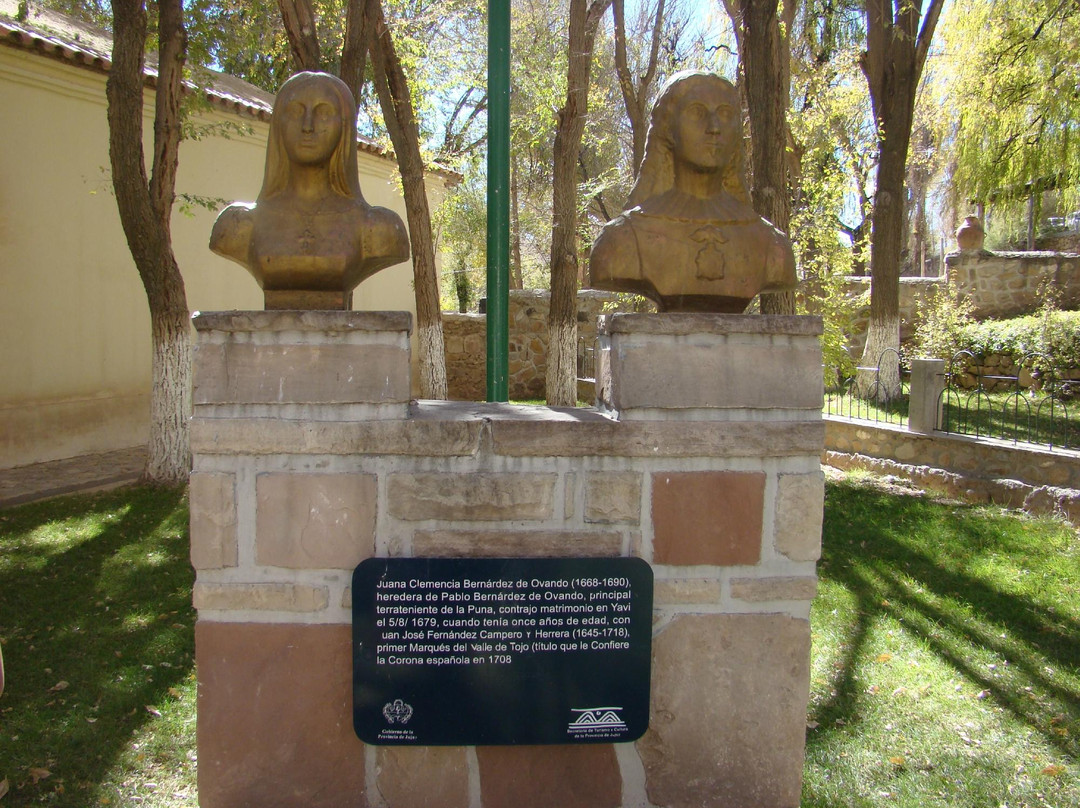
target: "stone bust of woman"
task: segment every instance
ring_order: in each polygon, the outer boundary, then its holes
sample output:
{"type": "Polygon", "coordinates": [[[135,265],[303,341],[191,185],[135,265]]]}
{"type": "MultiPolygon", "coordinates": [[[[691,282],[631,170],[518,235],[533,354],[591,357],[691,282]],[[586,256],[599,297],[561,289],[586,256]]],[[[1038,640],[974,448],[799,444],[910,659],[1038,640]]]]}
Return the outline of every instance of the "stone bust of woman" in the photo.
{"type": "Polygon", "coordinates": [[[367,204],[359,186],[356,140],[356,105],[350,90],[340,79],[325,73],[301,72],[286,80],[275,100],[268,141],[263,184],[257,202],[230,204],[217,218],[210,239],[211,250],[248,268],[264,292],[265,309],[351,309],[352,290],[363,280],[383,268],[409,259],[408,236],[400,217],[388,209],[367,204]]]}
{"type": "Polygon", "coordinates": [[[797,283],[793,253],[788,238],[751,208],[743,179],[741,116],[738,92],[731,83],[711,73],[685,72],[673,76],[663,87],[653,109],[644,156],[637,181],[620,216],[605,225],[592,250],[590,260],[592,285],[599,289],[639,293],[656,301],[659,311],[742,312],[757,294],[792,289],[797,283]]]}

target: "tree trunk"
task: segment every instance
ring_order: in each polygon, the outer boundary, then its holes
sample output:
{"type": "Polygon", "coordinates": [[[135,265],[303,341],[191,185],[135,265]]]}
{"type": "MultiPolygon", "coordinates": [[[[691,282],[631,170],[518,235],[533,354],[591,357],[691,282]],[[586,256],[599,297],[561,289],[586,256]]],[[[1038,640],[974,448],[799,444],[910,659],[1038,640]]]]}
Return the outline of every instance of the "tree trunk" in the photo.
{"type": "Polygon", "coordinates": [[[879,133],[879,153],[875,196],[871,219],[871,299],[867,338],[860,367],[877,367],[877,385],[870,379],[870,371],[860,371],[859,388],[863,394],[881,401],[890,399],[899,390],[899,275],[904,223],[904,184],[916,93],[921,73],[941,8],[942,0],[932,0],[926,14],[922,14],[921,2],[897,2],[896,14],[887,0],[865,0],[867,47],[861,58],[861,66],[867,79],[873,110],[879,133]]]}
{"type": "Polygon", "coordinates": [[[364,12],[365,0],[348,0],[345,32],[341,60],[340,77],[350,89],[358,106],[361,99],[361,91],[364,81],[366,55],[370,44],[370,31],[367,24],[368,18],[364,12]]]}
{"type": "Polygon", "coordinates": [[[321,58],[314,13],[309,0],[277,0],[291,50],[295,72],[321,70],[321,58]]]}
{"type": "MultiPolygon", "coordinates": [[[[785,233],[789,230],[791,205],[786,160],[787,136],[786,112],[790,99],[790,46],[781,29],[777,0],[741,0],[742,48],[747,103],[751,134],[752,198],[755,211],[785,233]]],[[[762,314],[795,314],[795,293],[790,291],[761,295],[760,301],[762,314]]],[[[794,14],[795,2],[785,2],[785,30],[789,30],[794,14]]]]}
{"type": "Polygon", "coordinates": [[[636,84],[627,63],[626,38],[624,15],[624,0],[613,0],[615,51],[615,65],[624,104],[631,127],[632,143],[632,174],[636,180],[644,155],[648,123],[647,106],[651,95],[658,62],[659,48],[663,27],[665,0],[658,0],[652,32],[649,61],[636,84]]]}
{"type": "Polygon", "coordinates": [[[517,172],[516,168],[512,165],[511,172],[511,262],[510,266],[511,272],[510,285],[512,290],[523,290],[523,275],[521,261],[520,217],[517,172]]]}
{"type": "Polygon", "coordinates": [[[383,13],[381,0],[367,0],[365,12],[372,38],[371,47],[376,89],[385,122],[395,150],[401,175],[413,258],[421,397],[432,399],[446,399],[448,394],[443,333],[439,298],[438,279],[434,256],[434,242],[424,179],[424,165],[420,154],[419,133],[406,78],[383,13]]]}
{"type": "Polygon", "coordinates": [[[612,0],[594,0],[588,7],[585,0],[570,0],[567,93],[565,103],[559,111],[554,143],[551,264],[551,296],[548,320],[549,340],[546,380],[546,402],[553,406],[574,406],[577,400],[576,369],[577,310],[576,289],[578,274],[577,235],[577,162],[588,109],[588,94],[595,33],[601,17],[612,0]]]}
{"type": "Polygon", "coordinates": [[[150,438],[145,480],[171,485],[185,482],[191,468],[187,426],[191,408],[190,349],[189,315],[184,284],[172,250],[170,224],[180,137],[179,109],[186,44],[180,0],[163,0],[159,4],[159,74],[155,101],[154,152],[151,178],[147,179],[142,142],[143,106],[143,63],[146,34],[146,11],[142,0],[113,0],[114,45],[107,87],[110,157],[113,186],[126,239],[144,287],[150,309],[153,347],[150,438]]]}

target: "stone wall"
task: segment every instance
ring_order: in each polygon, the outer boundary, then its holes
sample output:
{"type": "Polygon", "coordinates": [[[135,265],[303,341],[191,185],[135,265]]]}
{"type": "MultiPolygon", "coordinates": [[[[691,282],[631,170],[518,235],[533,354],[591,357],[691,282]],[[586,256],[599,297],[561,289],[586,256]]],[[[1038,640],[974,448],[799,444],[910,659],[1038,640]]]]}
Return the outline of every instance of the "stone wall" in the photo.
{"type": "Polygon", "coordinates": [[[905,464],[917,464],[959,474],[969,478],[1014,480],[1029,486],[1080,489],[1080,452],[1017,445],[1008,441],[942,433],[922,434],[913,433],[901,426],[830,417],[825,417],[827,451],[883,459],[905,464]]]}
{"type": "MultiPolygon", "coordinates": [[[[1062,295],[1058,305],[1067,310],[1080,309],[1080,255],[1069,253],[1037,252],[993,253],[986,251],[968,251],[946,255],[947,277],[900,278],[900,313],[901,341],[913,338],[919,303],[948,280],[955,290],[973,304],[975,316],[980,319],[1001,319],[1034,312],[1041,303],[1039,288],[1045,282],[1052,282],[1062,295]]],[[[868,302],[859,309],[850,339],[852,354],[858,357],[861,353],[869,316],[869,306],[868,302]]],[[[848,277],[844,289],[852,298],[868,294],[870,289],[870,277],[848,277]]]]}
{"type": "Polygon", "coordinates": [[[973,303],[977,318],[1005,318],[1033,312],[1040,306],[1039,288],[1045,283],[1050,283],[1062,295],[1058,303],[1063,309],[1072,310],[1080,308],[1080,255],[1071,253],[1035,252],[996,253],[985,251],[966,251],[946,256],[947,276],[951,285],[962,295],[973,303]]]}
{"type": "MultiPolygon", "coordinates": [[[[509,399],[514,400],[544,399],[548,340],[547,318],[550,307],[550,294],[545,291],[529,290],[509,292],[508,324],[509,335],[508,374],[509,399]]],[[[486,400],[486,315],[443,312],[443,319],[449,394],[451,400],[480,401],[486,400]]],[[[596,339],[598,316],[606,311],[614,311],[619,299],[615,293],[592,290],[578,291],[578,336],[590,344],[596,339]]]]}
{"type": "Polygon", "coordinates": [[[192,423],[191,556],[196,572],[199,787],[201,808],[260,805],[528,808],[654,805],[660,808],[799,805],[809,681],[809,605],[816,591],[823,497],[820,320],[812,318],[671,315],[608,320],[601,335],[601,389],[618,412],[442,402],[409,402],[408,332],[394,314],[256,312],[203,315],[196,319],[195,412],[192,423]],[[363,558],[390,557],[636,556],[649,562],[655,575],[650,728],[636,743],[524,747],[374,747],[359,742],[352,729],[351,572],[363,558]],[[305,388],[288,381],[301,372],[305,388]]]}

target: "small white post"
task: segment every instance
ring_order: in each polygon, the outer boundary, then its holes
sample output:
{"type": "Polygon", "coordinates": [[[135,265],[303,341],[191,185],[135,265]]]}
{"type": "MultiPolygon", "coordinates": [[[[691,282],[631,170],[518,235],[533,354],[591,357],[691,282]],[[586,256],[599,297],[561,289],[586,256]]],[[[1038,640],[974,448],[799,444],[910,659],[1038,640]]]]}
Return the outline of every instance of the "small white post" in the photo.
{"type": "Polygon", "coordinates": [[[940,418],[942,402],[941,397],[944,387],[945,360],[920,358],[912,360],[910,383],[910,397],[908,431],[929,435],[937,428],[940,418]]]}

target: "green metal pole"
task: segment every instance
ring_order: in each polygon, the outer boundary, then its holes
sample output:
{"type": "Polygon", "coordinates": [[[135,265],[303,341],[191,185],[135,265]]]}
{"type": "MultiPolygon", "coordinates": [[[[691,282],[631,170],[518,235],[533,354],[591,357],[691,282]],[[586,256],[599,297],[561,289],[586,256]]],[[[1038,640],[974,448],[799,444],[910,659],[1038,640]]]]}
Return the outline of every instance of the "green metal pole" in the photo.
{"type": "Polygon", "coordinates": [[[504,402],[508,400],[508,330],[510,139],[510,0],[488,0],[488,126],[487,193],[487,326],[486,390],[488,402],[504,402]]]}

